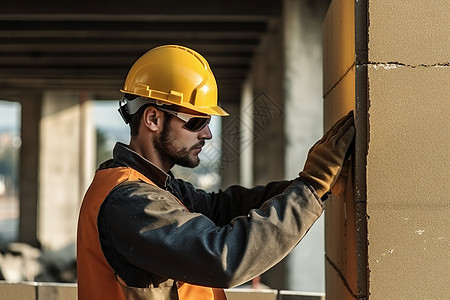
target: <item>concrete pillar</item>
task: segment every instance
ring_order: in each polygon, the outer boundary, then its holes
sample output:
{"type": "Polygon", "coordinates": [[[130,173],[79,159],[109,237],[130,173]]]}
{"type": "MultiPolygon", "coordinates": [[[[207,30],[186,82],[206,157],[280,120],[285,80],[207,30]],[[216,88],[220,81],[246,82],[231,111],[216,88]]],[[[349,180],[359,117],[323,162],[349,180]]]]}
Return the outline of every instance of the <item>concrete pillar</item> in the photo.
{"type": "Polygon", "coordinates": [[[254,137],[253,132],[253,98],[254,100],[253,90],[251,84],[251,78],[247,78],[243,85],[242,92],[240,113],[241,123],[241,129],[240,166],[240,184],[249,187],[253,186],[254,179],[253,172],[253,150],[254,152],[253,141],[254,137]]]}
{"type": "Polygon", "coordinates": [[[446,299],[450,294],[447,282],[450,275],[448,264],[450,260],[448,224],[448,197],[450,190],[449,139],[450,125],[448,121],[449,69],[448,9],[445,1],[414,1],[406,2],[333,0],[324,24],[325,50],[324,64],[325,128],[331,126],[332,122],[351,109],[355,109],[357,130],[355,153],[346,191],[342,197],[334,196],[326,208],[326,245],[327,299],[446,299]]]}
{"type": "Polygon", "coordinates": [[[212,139],[220,139],[221,143],[221,150],[216,149],[215,151],[220,153],[217,157],[218,165],[220,165],[221,183],[221,188],[228,188],[230,185],[239,184],[240,180],[239,168],[241,159],[240,156],[241,147],[240,143],[242,139],[241,134],[241,121],[239,117],[240,113],[240,109],[239,102],[234,102],[228,101],[224,107],[225,109],[230,115],[226,117],[221,117],[220,120],[222,124],[221,129],[220,136],[212,139]]]}
{"type": "MultiPolygon", "coordinates": [[[[80,166],[79,183],[79,190],[81,195],[83,196],[91,183],[97,166],[96,162],[97,160],[96,153],[97,146],[95,122],[95,117],[92,112],[94,103],[88,94],[84,92],[79,93],[80,105],[80,129],[79,162],[80,166]]],[[[79,199],[79,204],[81,204],[81,199],[79,199]]]]}
{"type": "Polygon", "coordinates": [[[19,197],[20,201],[19,210],[19,226],[18,239],[20,242],[27,243],[33,246],[39,246],[37,235],[38,195],[39,191],[38,187],[39,153],[39,123],[41,111],[42,95],[39,93],[22,93],[19,98],[21,106],[21,139],[19,172],[20,176],[19,185],[19,197]]]}
{"type": "MultiPolygon", "coordinates": [[[[284,103],[283,82],[284,76],[284,60],[282,28],[279,23],[275,23],[259,51],[255,56],[252,66],[252,71],[250,76],[252,89],[251,93],[253,97],[249,106],[243,108],[243,113],[249,114],[253,121],[251,127],[253,137],[252,141],[253,153],[253,185],[266,184],[271,181],[285,179],[285,168],[284,166],[285,154],[284,118],[285,114],[283,103],[284,103]]],[[[261,276],[261,281],[272,288],[279,289],[286,289],[286,262],[283,260],[269,271],[261,276]]]]}
{"type": "Polygon", "coordinates": [[[252,92],[253,98],[249,107],[242,108],[253,117],[252,129],[253,135],[253,170],[254,184],[265,184],[270,181],[283,179],[285,175],[284,168],[285,147],[284,120],[285,113],[283,104],[284,100],[283,82],[284,76],[284,65],[283,38],[281,25],[276,23],[269,32],[267,37],[259,51],[255,56],[252,69],[251,77],[252,92]]]}
{"type": "MultiPolygon", "coordinates": [[[[284,117],[286,142],[285,155],[285,178],[295,178],[303,168],[309,149],[323,134],[322,68],[322,38],[321,25],[330,1],[309,1],[285,0],[283,11],[283,27],[285,60],[284,83],[285,100],[284,105],[284,117]]],[[[288,257],[288,289],[313,292],[325,292],[324,247],[324,220],[322,216],[311,229],[299,245],[288,257]]]]}
{"type": "MultiPolygon", "coordinates": [[[[270,181],[296,178],[303,167],[308,150],[322,135],[322,101],[321,84],[322,76],[321,25],[329,1],[316,2],[287,0],[283,2],[283,14],[281,19],[273,20],[271,28],[254,59],[251,71],[243,90],[243,105],[241,113],[253,120],[246,130],[251,133],[249,140],[252,148],[253,158],[252,163],[241,162],[252,168],[253,174],[241,177],[248,184],[265,184],[270,181]]],[[[323,233],[323,221],[318,221],[317,225],[311,230],[301,244],[289,257],[289,261],[284,260],[271,270],[262,276],[262,282],[273,288],[320,292],[324,292],[323,233]]],[[[245,174],[246,168],[240,173],[245,174]]]]}
{"type": "Polygon", "coordinates": [[[65,91],[49,91],[44,94],[42,108],[42,117],[40,123],[40,154],[39,159],[40,163],[39,174],[39,225],[38,232],[39,240],[45,248],[58,249],[75,243],[76,238],[76,228],[79,205],[86,187],[94,171],[93,156],[95,152],[94,143],[90,142],[94,136],[94,129],[90,120],[87,107],[89,103],[77,93],[65,91]]]}

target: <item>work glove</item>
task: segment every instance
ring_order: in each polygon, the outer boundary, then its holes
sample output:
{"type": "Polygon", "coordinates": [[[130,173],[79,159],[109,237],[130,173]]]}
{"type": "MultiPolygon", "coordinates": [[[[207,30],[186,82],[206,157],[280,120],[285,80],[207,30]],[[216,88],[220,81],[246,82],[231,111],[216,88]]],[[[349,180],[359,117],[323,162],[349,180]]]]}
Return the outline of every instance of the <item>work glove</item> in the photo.
{"type": "Polygon", "coordinates": [[[342,196],[344,194],[349,176],[350,172],[351,162],[349,159],[346,159],[343,164],[341,171],[334,183],[331,187],[331,194],[338,196],[342,196]]]}
{"type": "Polygon", "coordinates": [[[320,198],[329,191],[338,177],[342,168],[349,147],[353,140],[355,135],[355,129],[354,125],[353,110],[349,114],[337,121],[327,133],[309,150],[307,159],[303,171],[299,173],[299,176],[313,187],[320,198]]]}

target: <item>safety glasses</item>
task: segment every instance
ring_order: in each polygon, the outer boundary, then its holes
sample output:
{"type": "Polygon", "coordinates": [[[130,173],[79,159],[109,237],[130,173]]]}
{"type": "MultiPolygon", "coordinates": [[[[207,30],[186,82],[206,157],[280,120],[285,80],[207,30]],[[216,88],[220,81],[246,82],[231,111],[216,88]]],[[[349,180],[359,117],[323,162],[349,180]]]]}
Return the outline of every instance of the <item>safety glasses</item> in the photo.
{"type": "Polygon", "coordinates": [[[164,108],[158,107],[158,109],[165,112],[169,114],[177,117],[185,122],[187,122],[182,127],[190,131],[195,132],[201,131],[204,127],[208,125],[210,121],[210,115],[206,115],[202,116],[191,114],[170,110],[164,108]]]}

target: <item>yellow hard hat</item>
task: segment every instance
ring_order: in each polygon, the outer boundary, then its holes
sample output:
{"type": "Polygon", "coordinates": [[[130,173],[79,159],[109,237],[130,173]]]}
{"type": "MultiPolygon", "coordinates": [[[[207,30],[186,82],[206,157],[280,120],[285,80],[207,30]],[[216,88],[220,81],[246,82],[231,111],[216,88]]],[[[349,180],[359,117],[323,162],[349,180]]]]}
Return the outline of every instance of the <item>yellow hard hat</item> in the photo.
{"type": "Polygon", "coordinates": [[[150,98],[149,102],[156,103],[150,99],[156,100],[158,104],[181,106],[197,112],[210,115],[227,116],[227,112],[217,105],[217,86],[215,78],[205,58],[195,51],[186,47],[175,45],[165,45],[151,49],[136,61],[128,73],[122,92],[146,98],[150,98]]]}

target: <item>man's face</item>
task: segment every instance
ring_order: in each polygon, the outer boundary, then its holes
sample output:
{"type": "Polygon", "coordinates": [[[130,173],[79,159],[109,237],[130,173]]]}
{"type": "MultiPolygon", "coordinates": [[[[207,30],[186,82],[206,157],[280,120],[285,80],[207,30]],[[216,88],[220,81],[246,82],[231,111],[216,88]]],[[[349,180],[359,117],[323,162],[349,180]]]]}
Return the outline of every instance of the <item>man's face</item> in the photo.
{"type": "Polygon", "coordinates": [[[163,128],[159,136],[155,138],[153,142],[161,161],[168,165],[174,165],[176,164],[185,167],[194,168],[200,163],[199,154],[205,144],[205,141],[211,139],[212,137],[209,126],[204,127],[203,129],[197,132],[193,132],[183,128],[185,122],[176,117],[165,114],[163,128]]]}

